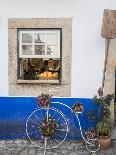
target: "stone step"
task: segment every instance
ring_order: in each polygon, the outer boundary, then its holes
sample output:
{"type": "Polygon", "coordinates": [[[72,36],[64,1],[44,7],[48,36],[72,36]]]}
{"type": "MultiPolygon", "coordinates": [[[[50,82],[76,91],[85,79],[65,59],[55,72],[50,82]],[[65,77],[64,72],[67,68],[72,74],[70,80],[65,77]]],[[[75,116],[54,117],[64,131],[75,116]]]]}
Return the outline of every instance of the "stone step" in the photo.
{"type": "Polygon", "coordinates": [[[111,134],[111,138],[112,140],[116,140],[116,126],[114,126],[111,134]]]}

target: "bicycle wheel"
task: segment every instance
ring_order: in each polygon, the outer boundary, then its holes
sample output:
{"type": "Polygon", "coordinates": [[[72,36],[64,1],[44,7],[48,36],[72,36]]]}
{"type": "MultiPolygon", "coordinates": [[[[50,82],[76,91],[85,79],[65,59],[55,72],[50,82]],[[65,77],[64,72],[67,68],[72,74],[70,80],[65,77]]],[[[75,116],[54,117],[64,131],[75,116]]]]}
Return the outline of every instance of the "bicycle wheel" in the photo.
{"type": "Polygon", "coordinates": [[[89,139],[86,143],[86,148],[89,152],[93,153],[97,152],[100,148],[100,144],[98,139],[89,139]]]}
{"type": "Polygon", "coordinates": [[[27,136],[31,142],[32,143],[36,146],[42,149],[48,150],[46,149],[52,149],[57,147],[63,143],[63,142],[66,138],[69,130],[68,128],[68,124],[67,120],[65,116],[62,112],[57,109],[53,108],[39,108],[33,112],[28,118],[26,122],[26,132],[27,136]],[[45,127],[43,131],[43,123],[45,126],[45,121],[51,121],[56,123],[55,129],[54,130],[50,130],[52,128],[47,127],[48,130],[46,130],[46,128],[45,127]],[[51,131],[49,132],[48,132],[49,130],[51,131]]]}

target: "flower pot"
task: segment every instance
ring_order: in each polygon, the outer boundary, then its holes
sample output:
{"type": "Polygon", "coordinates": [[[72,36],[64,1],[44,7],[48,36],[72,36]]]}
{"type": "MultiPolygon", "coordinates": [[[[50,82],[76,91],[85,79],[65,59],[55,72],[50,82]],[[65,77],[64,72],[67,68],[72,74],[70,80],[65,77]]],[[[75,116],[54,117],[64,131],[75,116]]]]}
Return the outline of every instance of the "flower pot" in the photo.
{"type": "Polygon", "coordinates": [[[101,136],[99,137],[100,147],[101,150],[105,150],[108,149],[111,143],[111,136],[109,135],[107,136],[101,136]]]}

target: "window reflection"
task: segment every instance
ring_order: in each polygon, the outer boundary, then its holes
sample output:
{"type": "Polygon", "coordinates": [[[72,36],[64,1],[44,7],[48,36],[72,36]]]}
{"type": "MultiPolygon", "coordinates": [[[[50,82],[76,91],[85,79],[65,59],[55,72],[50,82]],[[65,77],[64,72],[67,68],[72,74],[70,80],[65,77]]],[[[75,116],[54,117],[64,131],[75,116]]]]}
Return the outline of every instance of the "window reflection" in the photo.
{"type": "Polygon", "coordinates": [[[31,45],[22,45],[22,54],[25,55],[32,55],[32,53],[33,49],[31,45]]]}
{"type": "Polygon", "coordinates": [[[58,50],[58,47],[56,46],[47,46],[47,55],[51,55],[55,54],[58,50]]]}
{"type": "Polygon", "coordinates": [[[35,55],[45,55],[45,46],[43,45],[35,45],[35,55]]]}
{"type": "Polygon", "coordinates": [[[56,34],[48,33],[46,36],[46,41],[48,45],[58,45],[58,35],[56,34]]]}
{"type": "Polygon", "coordinates": [[[32,39],[32,34],[27,33],[23,33],[25,34],[22,34],[22,43],[32,43],[33,37],[32,39]]]}
{"type": "Polygon", "coordinates": [[[45,43],[45,34],[44,33],[42,34],[36,33],[34,36],[35,43],[45,43]]]}

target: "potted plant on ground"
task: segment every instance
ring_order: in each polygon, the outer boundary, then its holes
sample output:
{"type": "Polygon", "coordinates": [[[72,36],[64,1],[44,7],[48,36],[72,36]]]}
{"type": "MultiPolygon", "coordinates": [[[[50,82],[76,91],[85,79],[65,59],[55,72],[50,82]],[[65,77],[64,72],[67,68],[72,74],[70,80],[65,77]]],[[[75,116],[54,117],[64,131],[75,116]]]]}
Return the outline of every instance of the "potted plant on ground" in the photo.
{"type": "Polygon", "coordinates": [[[110,146],[111,142],[111,136],[112,122],[110,116],[111,116],[110,107],[111,102],[114,98],[114,95],[113,94],[109,94],[105,96],[103,96],[103,92],[101,88],[98,91],[98,96],[95,96],[93,99],[94,103],[100,104],[100,118],[98,124],[96,126],[96,131],[99,137],[100,145],[100,146],[102,150],[106,149],[110,146]]]}

